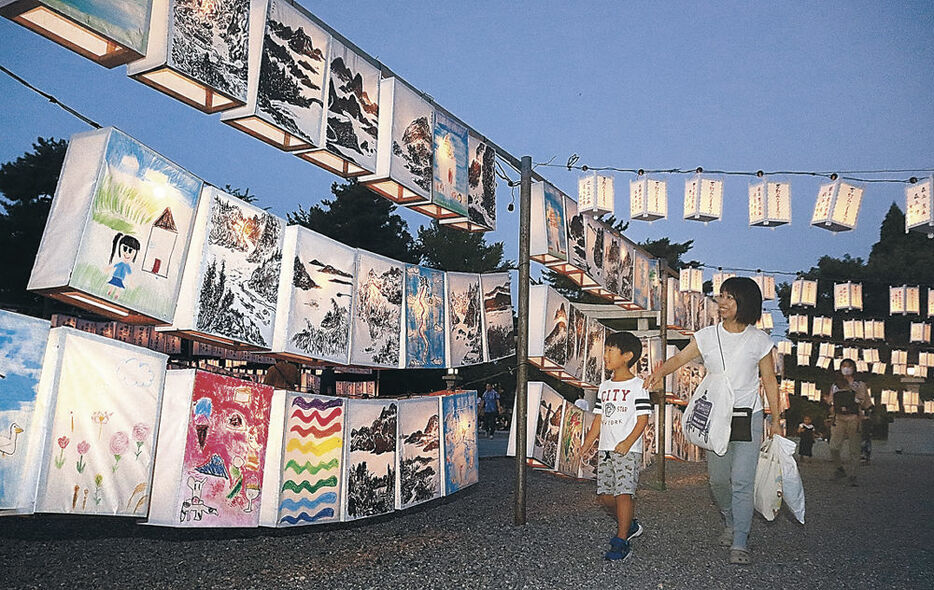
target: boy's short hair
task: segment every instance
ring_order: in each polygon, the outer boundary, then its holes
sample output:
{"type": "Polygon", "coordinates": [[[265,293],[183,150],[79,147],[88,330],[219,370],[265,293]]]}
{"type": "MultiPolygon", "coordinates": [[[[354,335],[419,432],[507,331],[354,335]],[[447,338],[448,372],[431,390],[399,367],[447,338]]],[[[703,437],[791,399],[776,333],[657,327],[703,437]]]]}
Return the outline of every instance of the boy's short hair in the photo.
{"type": "Polygon", "coordinates": [[[731,277],[723,282],[720,289],[721,293],[726,292],[733,296],[737,306],[736,319],[740,323],[748,325],[754,325],[760,320],[762,312],[762,293],[757,283],[748,277],[731,277]]]}
{"type": "Polygon", "coordinates": [[[642,354],[642,344],[639,338],[628,332],[623,331],[608,334],[605,339],[605,347],[615,347],[622,353],[631,352],[632,356],[626,366],[631,367],[638,362],[642,354]]]}

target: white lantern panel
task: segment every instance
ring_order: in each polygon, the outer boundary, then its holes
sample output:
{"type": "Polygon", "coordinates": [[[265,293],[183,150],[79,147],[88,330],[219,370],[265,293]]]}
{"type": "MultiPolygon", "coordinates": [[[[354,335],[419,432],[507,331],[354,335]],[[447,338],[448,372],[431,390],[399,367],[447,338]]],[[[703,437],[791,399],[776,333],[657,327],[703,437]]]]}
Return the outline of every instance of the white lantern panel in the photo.
{"type": "Polygon", "coordinates": [[[394,400],[367,400],[349,399],[347,403],[344,431],[351,434],[345,442],[343,513],[346,521],[385,514],[393,511],[397,503],[396,486],[396,472],[398,445],[398,402],[394,400]],[[373,436],[366,433],[381,433],[380,444],[375,444],[373,436]]]}
{"type": "Polygon", "coordinates": [[[679,275],[679,289],[683,292],[702,292],[703,274],[701,269],[693,268],[685,268],[680,270],[679,275]]]}
{"type": "Polygon", "coordinates": [[[354,310],[352,315],[351,364],[377,367],[398,368],[401,361],[400,344],[401,338],[404,289],[404,264],[358,249],[354,287],[354,310]]]}
{"type": "Polygon", "coordinates": [[[775,281],[772,275],[757,274],[753,279],[759,287],[763,300],[775,300],[775,281]]]}
{"type": "Polygon", "coordinates": [[[483,296],[484,329],[485,339],[483,348],[486,354],[486,361],[498,360],[515,354],[516,347],[513,314],[514,309],[510,284],[510,276],[509,272],[503,273],[481,274],[481,284],[483,296]]]}
{"type": "Polygon", "coordinates": [[[658,219],[667,218],[667,184],[664,180],[643,179],[630,181],[630,217],[635,220],[652,221],[658,219]]]}
{"type": "Polygon", "coordinates": [[[920,314],[920,287],[905,287],[905,311],[909,314],[920,314]]]}
{"type": "Polygon", "coordinates": [[[446,366],[446,334],[445,330],[446,314],[446,299],[445,272],[426,267],[407,264],[405,270],[405,367],[410,368],[441,368],[446,366]]]}
{"type": "Polygon", "coordinates": [[[431,195],[433,208],[414,208],[435,218],[466,218],[468,214],[468,129],[439,110],[435,114],[434,135],[433,181],[431,195]]]}
{"type": "Polygon", "coordinates": [[[768,219],[771,225],[778,225],[791,222],[791,187],[790,183],[780,182],[767,182],[767,211],[768,219]]]}
{"type": "Polygon", "coordinates": [[[748,196],[749,222],[750,226],[769,225],[767,217],[765,183],[751,184],[748,189],[748,196]]]}
{"type": "Polygon", "coordinates": [[[912,322],[910,326],[910,342],[918,342],[925,343],[930,342],[931,336],[931,328],[930,324],[924,323],[918,323],[912,322]]]}
{"type": "Polygon", "coordinates": [[[934,184],[934,179],[928,178],[915,184],[906,186],[906,207],[905,211],[906,231],[914,229],[930,234],[934,232],[934,184]]]}
{"type": "Polygon", "coordinates": [[[141,323],[169,323],[173,317],[193,223],[202,187],[201,180],[116,129],[107,128],[75,135],[71,139],[28,287],[81,307],[118,319],[129,319],[141,323]]]}
{"type": "Polygon", "coordinates": [[[1,0],[0,5],[0,14],[69,49],[108,68],[112,68],[140,58],[146,53],[153,0],[124,0],[120,2],[93,2],[69,0],[1,0]]]}
{"type": "Polygon", "coordinates": [[[906,314],[906,297],[905,286],[900,287],[890,287],[890,314],[906,314]]]}
{"type": "Polygon", "coordinates": [[[555,263],[568,261],[568,243],[567,220],[564,206],[565,200],[564,195],[548,183],[541,182],[532,184],[532,200],[530,208],[531,221],[530,242],[530,253],[532,259],[545,264],[555,263]]]}
{"type": "Polygon", "coordinates": [[[495,169],[496,155],[492,146],[478,137],[474,134],[469,134],[468,141],[468,155],[469,159],[468,180],[468,230],[491,231],[496,228],[496,197],[497,181],[495,169]]]}
{"type": "Polygon", "coordinates": [[[482,314],[482,303],[480,275],[476,274],[447,272],[447,290],[449,366],[454,367],[477,364],[484,362],[482,314]]]}

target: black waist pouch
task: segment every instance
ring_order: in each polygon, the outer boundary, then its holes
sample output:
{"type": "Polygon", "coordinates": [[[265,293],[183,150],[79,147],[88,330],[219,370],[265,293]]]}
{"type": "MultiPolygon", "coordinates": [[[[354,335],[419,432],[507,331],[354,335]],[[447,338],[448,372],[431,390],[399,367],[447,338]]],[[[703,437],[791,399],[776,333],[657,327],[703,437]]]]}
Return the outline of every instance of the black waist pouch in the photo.
{"type": "Polygon", "coordinates": [[[730,442],[752,442],[751,426],[752,408],[733,408],[733,413],[731,423],[730,442]]]}

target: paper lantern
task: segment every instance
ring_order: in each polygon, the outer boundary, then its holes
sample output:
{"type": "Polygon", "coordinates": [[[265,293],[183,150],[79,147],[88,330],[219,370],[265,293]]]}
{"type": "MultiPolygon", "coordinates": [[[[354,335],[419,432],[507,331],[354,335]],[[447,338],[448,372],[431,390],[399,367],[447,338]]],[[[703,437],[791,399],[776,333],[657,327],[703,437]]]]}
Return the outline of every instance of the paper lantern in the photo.
{"type": "MultiPolygon", "coordinates": [[[[595,295],[612,299],[614,295],[605,288],[604,262],[605,256],[605,236],[609,229],[604,223],[588,215],[581,215],[584,227],[585,241],[585,264],[583,275],[577,275],[582,287],[595,295]]],[[[633,260],[634,267],[638,261],[633,260]]],[[[636,288],[635,281],[635,276],[633,290],[636,288]]]]}
{"type": "Polygon", "coordinates": [[[578,201],[579,210],[583,213],[595,216],[614,213],[615,196],[614,185],[614,178],[611,176],[594,173],[578,178],[578,201]]]}
{"type": "Polygon", "coordinates": [[[885,324],[883,320],[866,320],[864,323],[864,334],[866,339],[881,340],[885,340],[885,324]]]}
{"type": "MultiPolygon", "coordinates": [[[[356,256],[356,250],[301,226],[293,225],[284,229],[281,273],[276,305],[274,334],[271,349],[279,356],[306,363],[316,360],[348,364],[350,351],[350,328],[353,303],[356,256]]],[[[440,291],[434,293],[429,289],[429,296],[440,297],[443,292],[444,280],[442,274],[440,291]]],[[[441,324],[443,334],[443,297],[441,324]]],[[[441,347],[443,357],[443,341],[441,347]]]]}
{"type": "Polygon", "coordinates": [[[679,290],[682,292],[688,292],[701,293],[703,290],[703,273],[700,268],[682,268],[679,273],[679,290]]]}
{"type": "Polygon", "coordinates": [[[919,352],[919,358],[918,365],[925,367],[934,367],[934,353],[930,352],[919,352]]]}
{"type": "Polygon", "coordinates": [[[667,218],[667,183],[662,180],[648,179],[644,177],[630,182],[630,215],[633,220],[651,221],[667,218]]]}
{"type": "Polygon", "coordinates": [[[790,183],[778,182],[762,182],[749,185],[749,226],[773,227],[789,223],[791,219],[791,188],[790,183]]]}
{"type": "Polygon", "coordinates": [[[539,182],[532,185],[530,213],[531,217],[530,246],[530,255],[532,260],[545,264],[568,262],[568,243],[567,220],[565,209],[565,195],[548,183],[539,182]]]}
{"type": "Polygon", "coordinates": [[[770,311],[763,311],[760,317],[760,320],[756,322],[756,328],[765,331],[771,331],[774,327],[774,322],[770,311]]]}
{"type": "Polygon", "coordinates": [[[788,340],[783,340],[778,342],[777,347],[780,354],[787,355],[792,355],[792,342],[788,340]]]}
{"type": "Polygon", "coordinates": [[[752,277],[754,281],[759,287],[763,300],[775,300],[775,282],[773,276],[759,273],[752,277]]]}
{"type": "Polygon", "coordinates": [[[109,69],[139,59],[145,55],[153,0],[132,0],[120,2],[77,2],[73,0],[0,0],[0,14],[69,49],[109,69]]]}
{"type": "Polygon", "coordinates": [[[196,209],[203,181],[113,127],[74,135],[71,139],[47,222],[27,288],[105,316],[131,323],[168,324],[173,318],[196,209]]]}
{"type": "Polygon", "coordinates": [[[928,374],[928,366],[922,365],[914,365],[909,367],[909,375],[919,378],[926,378],[928,374]]]}
{"type": "Polygon", "coordinates": [[[931,339],[931,325],[926,323],[918,323],[912,322],[910,326],[910,342],[930,343],[931,339]]]}
{"type": "Polygon", "coordinates": [[[898,392],[893,390],[883,390],[881,393],[881,403],[886,406],[887,410],[890,412],[896,412],[900,411],[898,392]]]}
{"type": "MultiPolygon", "coordinates": [[[[272,387],[230,377],[189,369],[168,371],[162,406],[157,457],[153,477],[153,496],[147,524],[176,527],[258,527],[263,502],[267,500],[262,493],[273,393],[272,387]]],[[[267,499],[275,503],[276,496],[267,499]]]]}
{"type": "Polygon", "coordinates": [[[819,356],[816,363],[817,366],[822,369],[826,369],[831,365],[833,358],[826,356],[819,356]]]}
{"type": "Polygon", "coordinates": [[[199,206],[173,326],[165,329],[185,337],[209,343],[246,350],[267,350],[272,346],[282,257],[284,220],[212,186],[206,186],[199,206]]]}
{"type": "Polygon", "coordinates": [[[864,324],[862,320],[843,320],[843,336],[845,340],[860,339],[864,339],[864,324]]]}
{"type": "Polygon", "coordinates": [[[720,293],[723,282],[730,278],[734,278],[737,274],[726,272],[719,271],[714,274],[712,279],[713,293],[715,296],[720,293]]]}
{"type": "Polygon", "coordinates": [[[156,433],[160,422],[159,408],[162,395],[167,355],[66,327],[51,329],[35,406],[41,411],[29,426],[45,434],[32,459],[40,466],[40,476],[35,493],[37,512],[144,517],[157,488],[151,484],[156,433]]]}
{"type": "Polygon", "coordinates": [[[796,279],[792,284],[791,289],[790,305],[795,306],[808,306],[812,307],[816,306],[817,294],[817,280],[796,279]]]}
{"type": "Polygon", "coordinates": [[[447,276],[447,326],[449,361],[448,367],[456,367],[484,363],[482,323],[482,299],[479,274],[449,272],[447,276]]]}
{"type": "Polygon", "coordinates": [[[499,273],[481,274],[481,285],[483,297],[483,316],[484,338],[483,348],[487,362],[505,358],[515,354],[516,348],[513,314],[514,309],[510,284],[510,276],[508,272],[499,273]]]}
{"type": "MultiPolygon", "coordinates": [[[[355,365],[388,368],[399,368],[401,361],[402,316],[404,312],[404,284],[405,264],[362,250],[358,250],[354,286],[354,308],[351,320],[351,364],[355,365]]],[[[479,328],[479,301],[475,300],[478,308],[469,312],[470,320],[476,319],[479,328]]],[[[469,336],[479,338],[478,330],[469,336]]]]}
{"type": "Polygon", "coordinates": [[[722,214],[723,181],[707,178],[697,175],[685,182],[684,211],[683,219],[707,222],[720,219],[722,214]]]}
{"type": "Polygon", "coordinates": [[[899,286],[901,287],[890,287],[890,315],[901,314],[920,314],[920,287],[899,286]]]}
{"type": "MultiPolygon", "coordinates": [[[[531,285],[530,289],[529,332],[529,362],[544,371],[561,370],[567,360],[568,318],[570,303],[549,285],[531,285]]],[[[600,363],[602,368],[602,355],[600,363]]]]}
{"type": "Polygon", "coordinates": [[[468,220],[468,182],[469,178],[468,143],[468,129],[451,117],[440,111],[436,111],[434,117],[433,140],[433,157],[431,198],[429,203],[410,205],[412,209],[436,219],[460,223],[468,220]]]}
{"type": "Polygon", "coordinates": [[[813,317],[812,332],[812,336],[832,337],[832,326],[833,322],[831,318],[820,316],[813,317]]]}
{"type": "Polygon", "coordinates": [[[782,394],[786,396],[795,394],[795,389],[796,383],[794,380],[786,379],[782,379],[780,385],[779,389],[782,394]]]}
{"type": "Polygon", "coordinates": [[[397,78],[387,78],[379,84],[379,125],[376,173],[359,178],[360,182],[381,195],[396,203],[405,205],[430,203],[432,194],[434,141],[433,135],[434,121],[434,108],[423,96],[397,78]]]}
{"type": "Polygon", "coordinates": [[[852,347],[844,347],[842,353],[842,359],[849,359],[855,361],[859,358],[859,349],[852,347]]]}
{"type": "Polygon", "coordinates": [[[827,342],[819,343],[819,349],[818,356],[833,358],[835,355],[835,345],[827,342]]]}
{"type": "Polygon", "coordinates": [[[810,366],[810,356],[798,354],[796,358],[796,362],[798,366],[810,366]]]}
{"type": "Polygon", "coordinates": [[[811,225],[835,232],[852,230],[856,224],[863,193],[863,189],[843,182],[838,181],[820,186],[820,188],[812,217],[811,225]]]}
{"type": "Polygon", "coordinates": [[[861,373],[865,373],[869,371],[869,365],[866,361],[860,360],[856,362],[856,366],[857,364],[856,370],[861,373]]]}
{"type": "Polygon", "coordinates": [[[862,350],[862,359],[868,363],[879,362],[879,354],[878,349],[871,348],[867,348],[862,350]]]}
{"type": "Polygon", "coordinates": [[[899,350],[893,349],[891,352],[891,357],[890,362],[894,365],[907,365],[908,361],[908,354],[906,350],[899,350]]]}
{"type": "Polygon", "coordinates": [[[442,219],[441,223],[471,232],[490,231],[496,229],[496,195],[497,181],[495,168],[496,162],[496,155],[493,147],[474,133],[470,132],[468,136],[468,212],[467,219],[442,219]]]}
{"type": "Polygon", "coordinates": [[[934,414],[934,401],[928,400],[929,401],[924,401],[923,407],[924,409],[924,413],[929,414],[934,414]]]}
{"type": "Polygon", "coordinates": [[[818,390],[815,384],[811,382],[801,382],[801,395],[811,401],[820,402],[820,390],[818,390]]]}
{"type": "Polygon", "coordinates": [[[200,0],[153,0],[151,24],[145,57],[128,65],[128,75],[195,108],[207,113],[215,113],[243,105],[247,102],[248,68],[250,61],[250,0],[228,0],[221,2],[204,2],[200,0]]]}
{"type": "Polygon", "coordinates": [[[810,342],[797,342],[797,354],[800,356],[811,356],[813,349],[813,344],[810,342]]]}
{"type": "Polygon", "coordinates": [[[849,282],[843,283],[838,283],[834,284],[834,307],[835,311],[844,310],[862,310],[863,306],[862,301],[862,284],[849,282]]]}
{"type": "Polygon", "coordinates": [[[809,320],[809,316],[796,314],[789,317],[789,334],[809,334],[809,329],[808,324],[809,320]]]}
{"type": "Polygon", "coordinates": [[[907,185],[905,191],[906,196],[905,231],[915,230],[924,233],[930,238],[934,237],[934,177],[912,184],[907,185]]]}
{"type": "Polygon", "coordinates": [[[928,287],[927,298],[927,317],[934,317],[934,289],[928,287]]]}
{"type": "Polygon", "coordinates": [[[842,362],[842,358],[834,358],[833,361],[834,370],[839,370],[841,366],[842,362]]]}
{"type": "Polygon", "coordinates": [[[872,365],[871,372],[874,374],[884,375],[886,372],[886,363],[874,362],[872,365]]]}

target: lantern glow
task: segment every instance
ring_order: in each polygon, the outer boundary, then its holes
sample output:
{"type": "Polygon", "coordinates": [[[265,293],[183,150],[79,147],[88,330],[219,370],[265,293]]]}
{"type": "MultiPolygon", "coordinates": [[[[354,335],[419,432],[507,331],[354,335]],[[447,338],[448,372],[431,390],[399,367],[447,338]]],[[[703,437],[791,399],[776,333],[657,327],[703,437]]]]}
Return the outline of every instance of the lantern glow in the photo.
{"type": "Polygon", "coordinates": [[[632,220],[652,221],[667,218],[667,185],[666,181],[643,178],[636,180],[630,181],[630,215],[632,220]]]}
{"type": "Polygon", "coordinates": [[[837,181],[820,187],[812,218],[811,225],[834,232],[848,231],[855,228],[857,220],[863,193],[863,189],[846,183],[837,181]]]}
{"type": "Polygon", "coordinates": [[[707,222],[720,219],[722,214],[723,181],[706,178],[698,175],[685,182],[684,207],[684,219],[707,222]]]}

